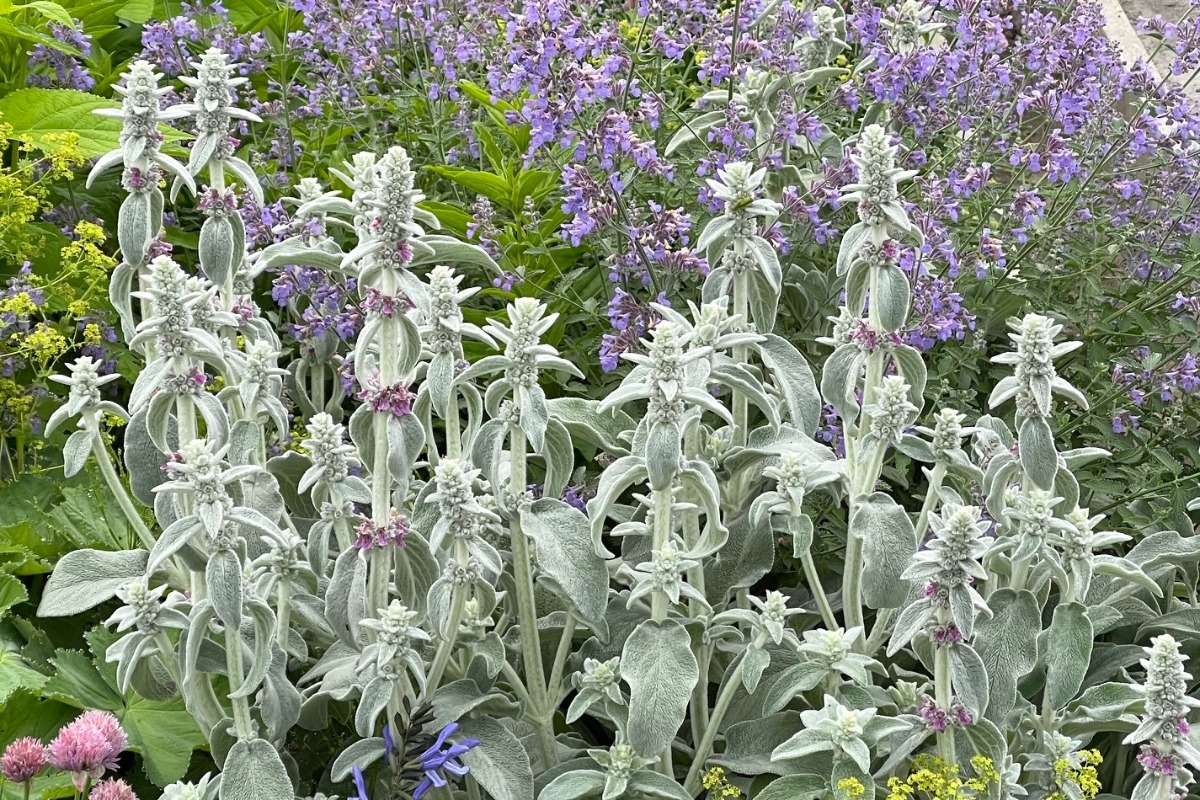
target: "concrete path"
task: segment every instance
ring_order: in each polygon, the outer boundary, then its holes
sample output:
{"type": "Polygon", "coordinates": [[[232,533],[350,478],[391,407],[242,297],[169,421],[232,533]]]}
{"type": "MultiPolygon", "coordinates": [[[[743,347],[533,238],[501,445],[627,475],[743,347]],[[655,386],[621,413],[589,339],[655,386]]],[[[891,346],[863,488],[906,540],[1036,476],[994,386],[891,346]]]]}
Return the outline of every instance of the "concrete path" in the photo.
{"type": "MultiPolygon", "coordinates": [[[[1189,11],[1189,0],[1097,0],[1101,3],[1107,22],[1106,30],[1109,36],[1118,46],[1129,61],[1141,58],[1149,61],[1159,77],[1169,74],[1174,55],[1168,47],[1159,48],[1159,42],[1152,38],[1138,34],[1134,26],[1140,17],[1151,18],[1160,14],[1166,22],[1176,23],[1189,11]]],[[[1187,82],[1187,91],[1191,96],[1200,100],[1200,76],[1188,82],[1188,74],[1170,78],[1181,84],[1187,82]]],[[[1192,19],[1196,12],[1192,12],[1192,19]]]]}

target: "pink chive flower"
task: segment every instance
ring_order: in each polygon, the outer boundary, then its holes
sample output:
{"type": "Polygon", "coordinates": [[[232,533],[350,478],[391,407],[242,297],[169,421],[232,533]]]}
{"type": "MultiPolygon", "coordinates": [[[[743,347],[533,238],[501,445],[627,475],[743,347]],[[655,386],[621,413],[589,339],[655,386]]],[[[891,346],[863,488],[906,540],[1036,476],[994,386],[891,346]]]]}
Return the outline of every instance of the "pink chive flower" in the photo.
{"type": "Polygon", "coordinates": [[[88,795],[88,800],[139,800],[128,783],[120,779],[110,778],[96,785],[88,795]]]}
{"type": "Polygon", "coordinates": [[[14,741],[6,748],[0,761],[0,773],[7,779],[16,783],[24,783],[29,781],[46,766],[47,762],[46,748],[41,741],[33,737],[24,737],[14,741]]]}
{"type": "Polygon", "coordinates": [[[99,779],[107,769],[117,769],[119,755],[126,747],[128,741],[115,716],[107,712],[94,710],[86,712],[72,722],[62,728],[47,749],[49,763],[57,769],[72,773],[74,785],[81,792],[89,779],[99,779]]]}

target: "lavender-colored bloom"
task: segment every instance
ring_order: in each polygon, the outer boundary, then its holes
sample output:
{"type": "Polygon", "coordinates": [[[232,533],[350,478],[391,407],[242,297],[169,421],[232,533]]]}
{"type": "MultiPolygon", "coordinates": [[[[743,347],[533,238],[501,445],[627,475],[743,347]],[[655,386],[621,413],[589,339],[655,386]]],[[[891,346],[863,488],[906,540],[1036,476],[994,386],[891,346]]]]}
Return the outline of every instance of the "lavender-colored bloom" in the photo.
{"type": "Polygon", "coordinates": [[[451,742],[447,747],[448,738],[458,729],[458,723],[450,723],[439,733],[435,742],[419,757],[420,769],[425,776],[413,792],[413,800],[419,800],[430,788],[447,786],[447,781],[444,772],[456,777],[462,777],[468,773],[469,769],[458,761],[459,757],[480,744],[478,739],[470,738],[456,744],[451,742]]]}

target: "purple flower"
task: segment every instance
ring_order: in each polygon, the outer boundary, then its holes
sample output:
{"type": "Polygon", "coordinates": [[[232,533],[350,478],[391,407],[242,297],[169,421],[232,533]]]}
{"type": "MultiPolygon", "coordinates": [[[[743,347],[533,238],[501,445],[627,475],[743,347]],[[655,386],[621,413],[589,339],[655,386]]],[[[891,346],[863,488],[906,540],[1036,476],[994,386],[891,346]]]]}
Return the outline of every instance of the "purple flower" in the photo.
{"type": "Polygon", "coordinates": [[[430,788],[447,786],[447,779],[442,773],[447,772],[456,777],[462,777],[468,773],[468,768],[456,759],[480,744],[478,739],[470,738],[456,744],[452,743],[447,746],[448,739],[458,728],[457,722],[448,725],[440,732],[434,744],[420,756],[420,770],[424,773],[424,777],[413,792],[413,800],[419,800],[430,788]]]}

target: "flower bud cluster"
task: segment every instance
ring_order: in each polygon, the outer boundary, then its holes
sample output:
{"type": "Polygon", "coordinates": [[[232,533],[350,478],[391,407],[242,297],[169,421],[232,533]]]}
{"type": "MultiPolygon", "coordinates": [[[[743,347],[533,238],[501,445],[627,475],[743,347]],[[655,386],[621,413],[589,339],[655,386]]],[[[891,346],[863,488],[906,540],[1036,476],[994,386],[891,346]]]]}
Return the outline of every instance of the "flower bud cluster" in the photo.
{"type": "Polygon", "coordinates": [[[679,329],[670,321],[661,321],[653,328],[651,341],[649,345],[649,371],[646,379],[652,388],[648,401],[648,417],[654,422],[677,423],[681,421],[685,408],[682,392],[685,375],[684,356],[685,337],[680,335],[679,329]]]}
{"type": "Polygon", "coordinates": [[[483,506],[473,490],[481,472],[456,459],[442,459],[434,470],[435,490],[426,500],[438,504],[439,518],[430,536],[430,547],[435,551],[440,548],[447,534],[454,539],[470,543],[483,536],[488,523],[499,519],[497,515],[483,506]]]}
{"type": "Polygon", "coordinates": [[[328,484],[338,484],[348,476],[350,467],[356,465],[354,446],[345,442],[345,427],[336,423],[328,413],[322,412],[313,416],[305,427],[309,435],[300,445],[307,450],[314,465],[321,469],[320,480],[328,484]]]}
{"type": "Polygon", "coordinates": [[[371,236],[379,240],[382,245],[375,255],[377,262],[386,269],[405,269],[413,254],[410,240],[424,232],[414,221],[414,207],[424,196],[414,188],[414,173],[411,160],[403,147],[394,146],[379,160],[375,175],[374,197],[370,201],[369,223],[371,236]]]}
{"type": "Polygon", "coordinates": [[[891,8],[881,23],[889,31],[888,44],[893,51],[899,53],[909,53],[921,46],[923,38],[944,27],[944,23],[936,23],[931,21],[935,11],[933,7],[926,5],[920,0],[904,0],[900,4],[891,8]]]}
{"type": "Polygon", "coordinates": [[[120,136],[121,146],[126,155],[126,164],[130,166],[133,161],[149,159],[157,154],[162,141],[158,126],[161,119],[161,98],[172,91],[171,86],[159,87],[159,80],[163,77],[150,62],[139,60],[130,65],[128,72],[123,74],[124,84],[113,85],[114,90],[123,96],[122,108],[123,126],[120,136]]]}
{"type": "Polygon", "coordinates": [[[198,502],[204,504],[220,504],[231,507],[232,501],[226,492],[224,479],[225,465],[224,458],[229,446],[218,448],[208,439],[196,439],[185,444],[179,452],[179,461],[170,465],[172,476],[175,480],[185,483],[198,502]]]}
{"type": "Polygon", "coordinates": [[[1012,558],[1016,560],[1026,559],[1035,555],[1051,542],[1054,535],[1062,533],[1070,533],[1072,525],[1066,521],[1054,516],[1054,510],[1064,499],[1032,486],[1026,489],[1017,488],[1012,497],[1012,502],[1003,512],[1005,532],[1016,539],[1017,548],[1012,558]]]}
{"type": "MultiPolygon", "coordinates": [[[[949,591],[956,587],[969,586],[976,580],[985,580],[988,574],[980,562],[987,549],[986,533],[990,524],[982,518],[981,508],[974,506],[948,504],[939,512],[930,513],[929,520],[934,537],[925,548],[914,555],[912,564],[903,575],[910,580],[925,580],[936,587],[949,591]]],[[[938,595],[938,604],[948,608],[948,596],[938,595]]]]}
{"type": "Polygon", "coordinates": [[[180,81],[194,90],[194,99],[189,108],[194,115],[197,133],[202,137],[214,136],[224,141],[227,148],[230,131],[231,115],[234,88],[247,82],[248,78],[231,76],[235,66],[230,64],[228,55],[214,47],[208,49],[201,57],[199,62],[190,63],[196,73],[195,77],[181,76],[180,81]]]}
{"type": "Polygon", "coordinates": [[[399,513],[395,508],[389,509],[388,521],[381,526],[368,519],[363,519],[355,530],[356,538],[353,544],[359,551],[386,548],[403,548],[405,544],[405,539],[410,530],[407,517],[399,513]]]}
{"type": "Polygon", "coordinates": [[[398,600],[392,600],[386,609],[379,609],[379,619],[364,619],[360,624],[362,628],[377,632],[377,641],[363,652],[361,667],[374,664],[379,676],[390,679],[398,679],[406,661],[411,667],[417,656],[413,649],[431,637],[414,623],[419,613],[411,610],[398,600]]]}
{"type": "Polygon", "coordinates": [[[116,631],[121,632],[136,627],[139,632],[148,635],[156,635],[163,629],[158,620],[162,608],[161,599],[167,587],[165,585],[152,589],[148,588],[148,578],[143,576],[130,581],[116,591],[116,595],[125,605],[108,619],[107,624],[117,623],[116,631]]]}
{"type": "Polygon", "coordinates": [[[898,183],[913,176],[916,171],[904,171],[896,167],[896,156],[899,146],[891,144],[889,135],[881,125],[873,124],[863,130],[855,152],[849,158],[858,168],[858,181],[844,187],[840,202],[857,202],[859,219],[869,226],[884,226],[888,220],[903,216],[904,212],[899,204],[898,183]]]}
{"type": "Polygon", "coordinates": [[[504,355],[508,361],[506,378],[512,387],[532,387],[538,383],[538,355],[551,355],[556,352],[551,346],[540,344],[540,339],[552,325],[557,315],[546,316],[547,307],[533,297],[521,297],[509,306],[510,326],[504,339],[506,345],[504,355]]]}
{"type": "Polygon", "coordinates": [[[1191,710],[1200,707],[1200,700],[1189,695],[1187,686],[1191,676],[1184,667],[1187,657],[1181,653],[1179,642],[1169,634],[1162,634],[1152,640],[1151,646],[1146,648],[1147,657],[1140,662],[1147,672],[1144,682],[1138,689],[1145,699],[1145,713],[1138,728],[1124,740],[1124,744],[1142,744],[1138,760],[1146,771],[1143,781],[1153,781],[1165,791],[1157,793],[1140,793],[1135,789],[1134,796],[1169,797],[1172,790],[1181,789],[1185,795],[1193,777],[1187,766],[1200,770],[1200,752],[1190,740],[1191,727],[1186,718],[1191,710]]]}
{"type": "Polygon", "coordinates": [[[905,432],[913,423],[920,409],[909,400],[910,385],[900,375],[891,375],[883,378],[873,402],[866,405],[864,409],[870,418],[870,433],[876,440],[898,444],[905,432]]]}

